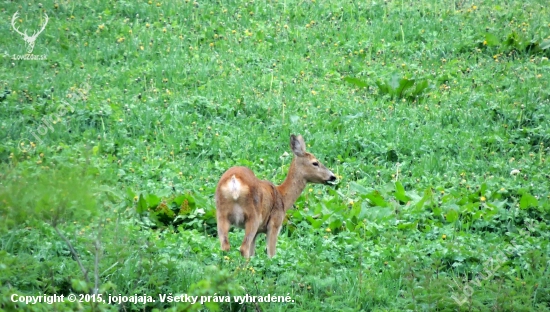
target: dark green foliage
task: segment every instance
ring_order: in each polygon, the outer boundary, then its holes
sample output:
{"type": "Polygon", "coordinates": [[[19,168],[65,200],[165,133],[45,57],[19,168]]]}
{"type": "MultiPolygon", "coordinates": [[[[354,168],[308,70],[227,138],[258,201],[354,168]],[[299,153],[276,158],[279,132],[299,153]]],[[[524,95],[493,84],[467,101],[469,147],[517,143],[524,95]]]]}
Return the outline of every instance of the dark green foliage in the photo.
{"type": "Polygon", "coordinates": [[[549,7],[545,1],[326,1],[73,1],[32,1],[2,6],[2,69],[0,78],[0,310],[57,311],[457,311],[549,311],[549,189],[550,117],[549,7]],[[244,261],[237,250],[244,237],[241,229],[230,232],[231,252],[220,252],[215,222],[214,191],[219,176],[232,165],[249,166],[259,178],[281,183],[290,164],[289,134],[302,133],[311,151],[339,176],[335,186],[308,185],[288,217],[279,238],[276,258],[266,258],[264,235],[258,237],[256,257],[244,261]],[[157,302],[111,304],[95,302],[25,305],[11,300],[13,294],[34,295],[151,295],[157,302]],[[294,303],[237,302],[161,303],[160,295],[209,297],[289,295],[294,303]],[[10,24],[15,10],[21,14],[13,23],[30,34],[41,26],[47,13],[50,21],[35,42],[33,55],[46,55],[46,60],[17,60],[26,50],[26,43],[10,24]]]}

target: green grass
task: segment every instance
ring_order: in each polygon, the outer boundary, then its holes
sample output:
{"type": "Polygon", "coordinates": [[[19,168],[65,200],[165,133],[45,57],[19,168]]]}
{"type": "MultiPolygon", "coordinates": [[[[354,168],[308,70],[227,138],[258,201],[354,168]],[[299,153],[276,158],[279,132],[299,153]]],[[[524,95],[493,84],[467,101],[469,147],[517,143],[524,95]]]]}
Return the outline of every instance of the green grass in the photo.
{"type": "Polygon", "coordinates": [[[158,302],[146,304],[56,303],[56,310],[129,310],[312,311],[550,311],[549,233],[550,205],[550,123],[550,13],[546,1],[310,1],[108,1],[40,1],[0,5],[1,25],[0,126],[0,310],[52,310],[54,306],[12,303],[11,295],[90,294],[97,288],[102,295],[152,295],[158,302]],[[260,178],[282,183],[290,163],[289,134],[302,133],[309,149],[340,177],[337,186],[308,186],[298,201],[280,235],[276,257],[269,260],[263,251],[266,239],[259,240],[257,256],[246,262],[237,251],[244,232],[230,232],[231,252],[221,253],[217,239],[213,195],[218,177],[232,165],[248,165],[260,178]],[[159,294],[206,296],[291,296],[292,303],[160,303],[159,294]],[[49,16],[45,30],[37,37],[33,55],[46,55],[46,60],[14,60],[26,51],[25,41],[9,25],[16,10],[21,14],[15,25],[31,34],[49,16]]]}

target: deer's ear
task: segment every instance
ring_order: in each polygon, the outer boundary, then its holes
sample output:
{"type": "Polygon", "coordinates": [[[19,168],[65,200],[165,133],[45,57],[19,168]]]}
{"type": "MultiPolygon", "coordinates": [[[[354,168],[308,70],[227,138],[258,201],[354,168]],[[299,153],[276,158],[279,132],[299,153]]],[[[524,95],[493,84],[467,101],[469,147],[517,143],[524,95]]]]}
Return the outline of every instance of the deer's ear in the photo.
{"type": "Polygon", "coordinates": [[[301,135],[295,136],[296,135],[291,135],[290,142],[290,146],[294,154],[300,157],[304,156],[306,152],[305,143],[302,136],[301,135]]]}

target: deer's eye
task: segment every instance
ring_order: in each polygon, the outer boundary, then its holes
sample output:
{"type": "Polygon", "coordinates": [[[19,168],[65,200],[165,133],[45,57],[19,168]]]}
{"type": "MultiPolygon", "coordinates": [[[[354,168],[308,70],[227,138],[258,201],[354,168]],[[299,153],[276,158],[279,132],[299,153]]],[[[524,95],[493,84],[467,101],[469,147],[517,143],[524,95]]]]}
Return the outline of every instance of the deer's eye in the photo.
{"type": "Polygon", "coordinates": [[[320,166],[319,165],[319,162],[313,162],[312,165],[316,167],[320,166]]]}

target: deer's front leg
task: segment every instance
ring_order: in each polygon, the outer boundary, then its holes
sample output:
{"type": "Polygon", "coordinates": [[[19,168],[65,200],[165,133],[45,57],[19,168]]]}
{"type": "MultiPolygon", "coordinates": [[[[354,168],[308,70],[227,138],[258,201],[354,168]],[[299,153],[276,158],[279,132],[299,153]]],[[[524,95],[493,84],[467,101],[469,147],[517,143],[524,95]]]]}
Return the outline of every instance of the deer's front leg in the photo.
{"type": "Polygon", "coordinates": [[[267,253],[269,258],[271,258],[275,255],[276,251],[276,246],[279,233],[282,227],[282,218],[280,217],[272,217],[272,219],[268,225],[267,226],[267,253]]]}

